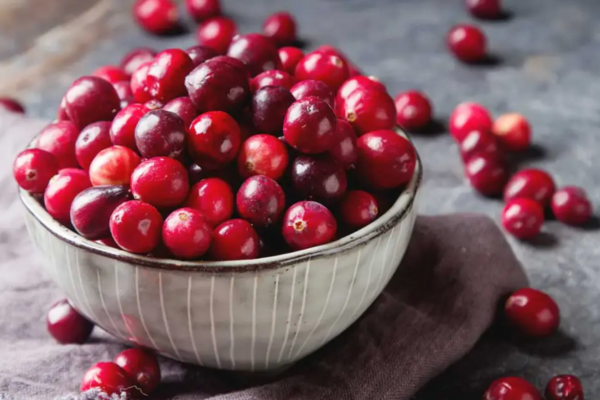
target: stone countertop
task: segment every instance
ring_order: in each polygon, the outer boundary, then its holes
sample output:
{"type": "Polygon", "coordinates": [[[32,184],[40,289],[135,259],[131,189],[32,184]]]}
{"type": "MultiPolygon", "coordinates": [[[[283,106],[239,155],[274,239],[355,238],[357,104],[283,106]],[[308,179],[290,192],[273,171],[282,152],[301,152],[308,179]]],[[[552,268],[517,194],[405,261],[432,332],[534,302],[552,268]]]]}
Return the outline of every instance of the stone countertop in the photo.
{"type": "MultiPolygon", "coordinates": [[[[475,22],[488,34],[489,48],[498,61],[487,65],[467,66],[458,63],[445,49],[445,34],[453,24],[473,21],[463,8],[464,0],[282,0],[275,2],[267,0],[223,0],[225,11],[237,21],[241,32],[258,31],[265,16],[278,9],[292,11],[299,24],[300,34],[309,49],[326,42],[340,47],[365,73],[378,76],[393,94],[412,88],[424,90],[433,101],[437,118],[444,122],[455,105],[467,100],[483,103],[497,115],[510,111],[520,111],[533,125],[535,146],[515,160],[515,165],[543,167],[552,173],[559,185],[576,184],[585,187],[596,207],[600,210],[600,174],[593,156],[600,148],[600,82],[597,65],[600,46],[600,3],[596,0],[504,0],[511,17],[497,22],[475,22]]],[[[535,287],[548,291],[560,303],[562,318],[561,334],[540,343],[512,343],[489,336],[469,355],[417,395],[417,399],[479,399],[492,378],[519,374],[541,387],[555,374],[574,373],[582,379],[588,397],[600,396],[600,271],[595,259],[600,253],[600,225],[597,220],[580,230],[551,221],[544,225],[544,233],[531,244],[509,239],[535,287]]],[[[100,65],[117,63],[132,47],[147,46],[157,49],[195,45],[194,33],[164,38],[148,36],[132,23],[128,10],[131,2],[116,0],[61,0],[42,12],[31,8],[34,0],[15,2],[0,0],[0,93],[16,95],[23,100],[31,116],[53,119],[60,100],[69,83],[79,76],[87,74],[100,65]],[[23,22],[24,17],[36,21],[35,28],[23,22]]],[[[425,183],[420,199],[420,212],[430,215],[472,210],[485,213],[499,221],[501,202],[478,197],[466,183],[457,150],[442,127],[439,132],[413,136],[425,166],[425,183]]]]}

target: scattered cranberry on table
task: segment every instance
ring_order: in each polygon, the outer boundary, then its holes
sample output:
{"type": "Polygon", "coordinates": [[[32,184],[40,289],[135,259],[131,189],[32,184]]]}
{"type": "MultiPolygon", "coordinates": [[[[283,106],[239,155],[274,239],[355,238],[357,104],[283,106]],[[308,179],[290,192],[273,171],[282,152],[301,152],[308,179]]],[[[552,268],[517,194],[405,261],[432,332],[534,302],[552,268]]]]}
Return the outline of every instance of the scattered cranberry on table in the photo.
{"type": "Polygon", "coordinates": [[[209,224],[212,228],[231,218],[234,211],[234,194],[230,185],[220,178],[212,177],[201,180],[192,187],[185,202],[185,206],[195,209],[201,212],[209,224]]]}
{"type": "Polygon", "coordinates": [[[495,155],[491,155],[482,153],[469,158],[465,165],[465,174],[471,186],[481,194],[489,197],[493,197],[501,194],[505,186],[508,176],[507,170],[503,162],[495,155]]]}
{"type": "Polygon", "coordinates": [[[88,170],[91,163],[97,154],[101,151],[112,146],[110,131],[112,125],[111,122],[105,121],[100,121],[86,126],[79,134],[75,143],[75,153],[79,166],[85,170],[88,170]]]}
{"type": "Polygon", "coordinates": [[[551,206],[554,216],[560,221],[567,224],[576,226],[586,223],[592,217],[593,209],[592,205],[588,198],[586,193],[582,188],[574,186],[567,186],[556,191],[552,197],[551,202],[551,206]]]}
{"type": "Polygon", "coordinates": [[[497,19],[502,15],[501,0],[466,0],[466,5],[471,14],[476,17],[482,19],[497,19]]]}
{"type": "Polygon", "coordinates": [[[296,66],[300,60],[304,57],[304,53],[300,48],[294,47],[289,46],[287,47],[283,47],[278,50],[278,52],[282,68],[285,71],[292,75],[295,73],[296,66]]]}
{"type": "Polygon", "coordinates": [[[483,396],[483,400],[543,400],[542,396],[534,386],[522,378],[516,377],[505,377],[495,380],[489,387],[483,396]]]}
{"type": "Polygon", "coordinates": [[[527,198],[537,202],[543,207],[549,206],[555,190],[555,185],[552,177],[545,171],[533,168],[529,168],[520,171],[513,175],[507,183],[504,190],[504,201],[508,202],[513,199],[522,198],[527,198]]]}
{"type": "Polygon", "coordinates": [[[48,213],[55,219],[66,226],[70,226],[70,210],[73,201],[78,194],[91,186],[90,179],[87,173],[83,170],[72,168],[67,168],[59,171],[49,182],[44,194],[44,205],[48,213]]]}
{"type": "Polygon", "coordinates": [[[213,240],[209,252],[209,256],[212,260],[219,261],[246,260],[258,258],[260,250],[259,237],[255,230],[249,222],[243,219],[233,219],[224,222],[215,228],[213,234],[213,240]]]}
{"type": "Polygon", "coordinates": [[[208,250],[210,245],[212,234],[212,227],[201,212],[192,208],[182,208],[174,211],[165,219],[162,230],[162,238],[163,242],[170,252],[176,257],[182,259],[195,259],[204,255],[208,250]]]}
{"type": "Polygon", "coordinates": [[[135,395],[134,383],[125,370],[118,365],[112,362],[99,362],[90,368],[85,374],[82,381],[80,389],[83,392],[95,388],[97,388],[111,397],[113,394],[120,395],[124,393],[128,395],[135,395]]]}
{"type": "Polygon", "coordinates": [[[125,55],[122,60],[120,66],[125,73],[130,76],[143,64],[147,62],[152,62],[157,54],[153,49],[147,48],[135,48],[125,55]]]}
{"type": "Polygon", "coordinates": [[[296,39],[296,23],[292,15],[286,12],[279,12],[271,15],[263,22],[262,30],[264,35],[273,39],[278,46],[284,46],[293,44],[296,39]]]}
{"type": "Polygon", "coordinates": [[[58,163],[54,155],[44,150],[38,149],[27,149],[18,154],[13,164],[13,175],[19,186],[23,189],[34,194],[43,194],[50,181],[58,172],[58,163]]]}
{"type": "Polygon", "coordinates": [[[133,7],[133,16],[142,28],[151,33],[160,35],[174,31],[178,28],[178,20],[179,16],[177,6],[170,0],[137,0],[133,7]]]}
{"type": "Polygon", "coordinates": [[[196,34],[199,45],[205,46],[213,50],[219,54],[225,54],[237,32],[237,27],[234,21],[225,17],[215,17],[201,23],[196,34]]]}
{"type": "Polygon", "coordinates": [[[491,132],[482,130],[473,130],[466,135],[459,144],[459,148],[462,160],[466,163],[472,158],[479,155],[495,158],[498,160],[504,160],[505,155],[499,147],[496,137],[491,132]]]}
{"type": "Polygon", "coordinates": [[[531,127],[529,123],[522,115],[515,113],[501,115],[493,124],[492,131],[497,138],[502,148],[508,151],[514,151],[514,152],[526,150],[531,145],[531,127]]]}
{"type": "Polygon", "coordinates": [[[186,0],[185,5],[188,12],[195,20],[201,22],[220,15],[221,13],[221,9],[220,0],[186,0]]]}
{"type": "Polygon", "coordinates": [[[559,325],[560,321],[560,313],[559,308],[555,301],[547,294],[541,291],[531,288],[523,288],[513,293],[505,303],[504,312],[507,323],[520,334],[527,337],[536,338],[548,336],[555,332],[559,325]]]}
{"type": "Polygon", "coordinates": [[[15,99],[10,98],[6,97],[0,97],[0,110],[3,109],[10,112],[22,114],[25,113],[25,109],[23,105],[18,101],[15,99]]]}
{"type": "Polygon", "coordinates": [[[466,102],[458,105],[453,111],[449,120],[449,130],[453,138],[459,143],[471,132],[477,130],[484,132],[491,132],[493,123],[492,118],[489,112],[486,108],[479,104],[471,102],[466,102]]]}
{"type": "Polygon", "coordinates": [[[71,121],[60,121],[46,126],[40,133],[37,139],[37,148],[50,152],[55,156],[60,169],[78,167],[79,165],[76,155],[76,142],[81,131],[71,121]]]}
{"type": "Polygon", "coordinates": [[[432,118],[432,108],[431,103],[427,97],[422,92],[416,91],[409,91],[397,95],[395,99],[396,111],[396,121],[399,126],[410,131],[416,131],[421,130],[428,126],[432,118]]]}
{"type": "Polygon", "coordinates": [[[293,205],[287,210],[283,219],[283,225],[282,232],[285,240],[292,249],[297,250],[301,250],[328,243],[334,240],[337,230],[337,224],[336,220],[330,211],[320,203],[312,201],[302,201],[293,205]]]}
{"type": "Polygon", "coordinates": [[[63,299],[53,304],[49,310],[46,317],[47,329],[54,339],[61,344],[83,344],[89,337],[95,325],[83,316],[71,305],[67,299],[63,299]]]}
{"type": "Polygon", "coordinates": [[[528,198],[515,198],[507,202],[502,212],[502,225],[507,232],[519,239],[530,239],[536,236],[540,233],[544,220],[544,211],[540,203],[528,198]]]}
{"type": "Polygon", "coordinates": [[[471,25],[462,24],[452,27],[448,33],[446,38],[448,47],[453,54],[460,60],[466,63],[472,63],[481,61],[485,58],[487,50],[487,39],[483,32],[478,28],[471,25]]]}
{"type": "Polygon", "coordinates": [[[129,185],[131,179],[131,175],[134,170],[140,163],[140,157],[132,150],[123,146],[111,146],[99,152],[92,161],[89,167],[89,178],[94,186],[107,185],[129,185]]]}
{"type": "Polygon", "coordinates": [[[545,395],[548,400],[584,400],[584,392],[583,387],[579,379],[572,375],[560,375],[552,378],[548,383],[545,390],[545,395]]]}
{"type": "Polygon", "coordinates": [[[138,253],[143,254],[151,252],[159,244],[163,223],[163,218],[156,208],[149,204],[138,200],[131,200],[122,204],[115,209],[110,218],[110,232],[116,243],[123,249],[132,253],[138,253]]]}

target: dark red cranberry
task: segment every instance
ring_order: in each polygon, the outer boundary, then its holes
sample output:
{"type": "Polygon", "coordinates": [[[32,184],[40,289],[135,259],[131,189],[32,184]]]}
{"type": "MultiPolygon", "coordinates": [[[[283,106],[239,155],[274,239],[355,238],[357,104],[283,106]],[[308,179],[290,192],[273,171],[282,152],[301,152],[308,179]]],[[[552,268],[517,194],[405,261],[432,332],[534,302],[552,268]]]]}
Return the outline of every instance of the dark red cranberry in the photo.
{"type": "Polygon", "coordinates": [[[504,193],[504,201],[507,202],[513,199],[520,198],[526,198],[534,200],[544,207],[549,205],[555,190],[555,185],[551,176],[545,171],[538,169],[531,168],[522,170],[513,175],[505,186],[504,193]]]}
{"type": "Polygon", "coordinates": [[[102,150],[112,146],[110,134],[111,122],[101,121],[89,125],[83,129],[77,138],[75,145],[75,152],[78,163],[83,169],[88,170],[92,161],[98,153],[102,150]]]}
{"type": "Polygon", "coordinates": [[[173,113],[163,110],[155,110],[149,112],[140,119],[135,130],[135,137],[136,145],[141,155],[146,158],[165,156],[178,159],[182,156],[185,149],[186,141],[186,131],[184,125],[183,120],[173,113]]]}
{"type": "Polygon", "coordinates": [[[586,193],[582,188],[574,186],[568,186],[562,188],[554,193],[551,202],[552,211],[557,219],[564,223],[572,225],[581,225],[587,222],[591,217],[593,212],[591,203],[588,198],[586,193]]]}
{"type": "Polygon", "coordinates": [[[484,132],[491,132],[493,122],[489,111],[484,107],[476,103],[460,103],[453,111],[450,117],[449,124],[449,130],[453,138],[459,143],[471,132],[477,130],[484,132]]]}
{"type": "Polygon", "coordinates": [[[345,224],[350,227],[358,229],[363,227],[371,223],[378,217],[379,213],[377,202],[375,198],[370,194],[361,190],[354,190],[346,193],[339,206],[341,220],[345,224]]]}
{"type": "Polygon", "coordinates": [[[394,128],[396,123],[396,110],[394,100],[385,92],[380,90],[364,89],[355,89],[342,103],[336,103],[336,111],[338,116],[345,119],[350,122],[359,135],[378,130],[389,130],[394,128]]]}
{"type": "Polygon", "coordinates": [[[101,121],[111,121],[120,109],[120,100],[113,86],[108,82],[101,78],[88,76],[80,78],[73,83],[65,95],[66,103],[66,110],[69,117],[80,129],[94,122],[101,121]]]}
{"type": "Polygon", "coordinates": [[[145,101],[144,106],[149,110],[154,111],[152,110],[157,110],[162,108],[164,104],[161,102],[155,99],[153,99],[146,102],[145,101]]]}
{"type": "Polygon", "coordinates": [[[116,243],[124,250],[134,253],[145,254],[150,252],[159,244],[163,222],[163,218],[156,208],[149,204],[142,201],[132,200],[124,203],[117,207],[110,217],[110,232],[116,243]]]}
{"type": "Polygon", "coordinates": [[[262,72],[274,69],[281,69],[278,50],[276,46],[272,40],[260,34],[252,33],[249,34],[239,35],[234,38],[228,50],[227,55],[240,60],[245,63],[251,76],[256,76],[262,72]]]}
{"type": "Polygon", "coordinates": [[[159,364],[155,355],[141,348],[130,348],[118,354],[113,362],[126,371],[129,376],[144,395],[148,396],[159,383],[161,375],[159,364]]]}
{"type": "Polygon", "coordinates": [[[51,179],[44,194],[44,205],[49,214],[55,219],[64,225],[70,225],[70,211],[72,202],[79,193],[91,186],[89,177],[85,171],[78,169],[69,168],[60,170],[56,176],[51,179]]]}
{"type": "Polygon", "coordinates": [[[508,172],[503,162],[496,157],[484,154],[479,154],[469,159],[465,165],[465,173],[471,186],[484,196],[496,196],[502,193],[508,177],[508,172]]]}
{"type": "Polygon", "coordinates": [[[202,213],[210,226],[214,227],[231,218],[234,210],[234,195],[231,186],[226,182],[219,178],[207,178],[201,180],[192,187],[185,202],[185,206],[198,210],[202,213]]]}
{"type": "Polygon", "coordinates": [[[42,130],[37,139],[37,147],[51,153],[55,156],[60,169],[80,166],[77,161],[75,148],[77,139],[80,132],[76,125],[69,121],[60,121],[49,125],[42,130]]]}
{"type": "Polygon", "coordinates": [[[547,400],[584,400],[584,392],[583,387],[580,381],[576,376],[570,375],[561,375],[551,378],[546,387],[545,394],[547,400]]]}
{"type": "Polygon", "coordinates": [[[374,90],[388,93],[386,87],[376,77],[372,76],[356,76],[345,81],[339,89],[336,98],[336,102],[340,103],[347,99],[352,93],[358,89],[367,90],[374,90]]]}
{"type": "Polygon", "coordinates": [[[301,155],[296,158],[291,166],[291,178],[294,188],[303,198],[310,199],[325,203],[330,203],[341,198],[345,193],[347,189],[347,181],[346,174],[342,165],[333,160],[323,157],[317,157],[301,155]]]}
{"type": "Polygon", "coordinates": [[[395,99],[396,111],[396,121],[398,125],[410,131],[421,130],[428,126],[431,121],[432,115],[432,107],[429,99],[422,92],[416,91],[410,91],[399,94],[395,99]]]}
{"type": "Polygon", "coordinates": [[[108,396],[126,394],[130,394],[136,390],[133,389],[134,385],[132,380],[124,369],[112,362],[99,362],[89,369],[85,374],[82,381],[80,389],[83,392],[96,388],[108,396]]]}
{"type": "Polygon", "coordinates": [[[531,384],[522,378],[516,377],[505,377],[496,380],[492,383],[483,396],[483,400],[543,400],[537,389],[531,384]]]}
{"type": "Polygon", "coordinates": [[[97,186],[88,188],[84,190],[76,196],[72,203],[70,211],[70,217],[71,223],[77,232],[82,236],[91,240],[106,237],[109,233],[109,223],[111,215],[118,206],[129,199],[129,192],[127,187],[121,186],[97,186]]]}
{"type": "Polygon", "coordinates": [[[121,101],[120,103],[121,109],[126,107],[127,105],[136,103],[131,88],[130,81],[129,79],[126,81],[122,81],[114,83],[113,86],[118,96],[121,101]]]}
{"type": "Polygon", "coordinates": [[[130,84],[133,95],[136,102],[140,103],[144,103],[152,99],[148,89],[147,75],[152,61],[147,62],[143,63],[132,73],[131,78],[130,84]]]}
{"type": "Polygon", "coordinates": [[[250,85],[252,91],[254,94],[257,90],[267,86],[281,86],[289,90],[296,84],[296,79],[291,75],[286,72],[277,70],[270,70],[262,73],[258,75],[251,80],[250,85]]]}
{"type": "Polygon", "coordinates": [[[350,124],[346,120],[338,119],[337,122],[337,126],[335,135],[336,139],[334,144],[328,152],[331,157],[342,165],[346,169],[352,168],[355,164],[358,158],[358,151],[357,138],[355,132],[350,124]]]}
{"type": "Polygon", "coordinates": [[[221,13],[220,0],[186,0],[185,4],[188,11],[191,16],[197,21],[201,22],[220,15],[221,13]]]}
{"type": "Polygon", "coordinates": [[[153,61],[156,55],[156,51],[148,48],[136,48],[131,51],[124,56],[121,62],[120,66],[122,70],[130,76],[144,63],[153,61]]]}
{"type": "Polygon", "coordinates": [[[298,62],[295,71],[295,76],[299,81],[306,80],[318,80],[327,84],[333,91],[337,91],[340,86],[349,78],[349,72],[347,64],[342,58],[334,55],[329,55],[319,52],[308,53],[303,59],[298,62]]]}
{"type": "Polygon", "coordinates": [[[500,17],[502,13],[501,4],[501,0],[466,0],[466,5],[468,9],[472,15],[478,18],[485,19],[496,19],[500,17]]]}
{"type": "Polygon", "coordinates": [[[296,100],[289,90],[281,86],[267,86],[258,90],[253,97],[251,110],[252,116],[252,121],[255,128],[259,131],[274,135],[282,133],[284,122],[288,109],[296,100]]]}
{"type": "Polygon", "coordinates": [[[225,54],[237,33],[237,26],[233,20],[225,17],[215,17],[203,22],[199,27],[197,31],[197,39],[199,44],[212,49],[219,54],[225,54]]]}
{"type": "Polygon", "coordinates": [[[127,147],[133,150],[137,150],[135,139],[135,130],[140,119],[150,111],[144,104],[132,104],[121,110],[115,117],[110,128],[110,137],[113,144],[127,147]]]}
{"type": "Polygon", "coordinates": [[[120,68],[115,66],[107,65],[108,66],[103,66],[96,69],[91,75],[101,78],[114,85],[115,83],[123,81],[128,81],[130,77],[127,73],[120,68]]]}
{"type": "Polygon", "coordinates": [[[471,25],[461,24],[453,27],[447,34],[447,44],[451,52],[461,61],[469,63],[480,61],[486,56],[486,51],[487,41],[483,32],[478,28],[471,25]]]}
{"type": "Polygon", "coordinates": [[[116,243],[112,237],[105,237],[107,238],[103,238],[95,240],[94,242],[102,245],[105,246],[114,248],[119,249],[119,247],[116,243]]]}
{"type": "Polygon", "coordinates": [[[140,26],[145,30],[151,33],[158,34],[164,34],[175,30],[178,26],[178,13],[177,6],[170,0],[137,0],[133,8],[133,15],[140,26]]]}
{"type": "Polygon", "coordinates": [[[183,259],[193,259],[198,258],[205,254],[208,250],[210,245],[212,234],[212,227],[201,212],[192,208],[182,208],[172,212],[165,220],[162,230],[162,236],[163,242],[172,254],[178,258],[183,259]]]}
{"type": "Polygon", "coordinates": [[[271,226],[279,220],[284,210],[285,204],[285,195],[279,184],[266,176],[256,175],[247,179],[242,185],[236,195],[236,203],[238,212],[242,218],[247,220],[256,226],[271,226]]]}
{"type": "Polygon", "coordinates": [[[198,112],[195,106],[189,97],[180,97],[175,99],[174,99],[162,107],[163,110],[168,111],[175,114],[183,120],[184,125],[185,129],[188,129],[194,119],[198,116],[198,112]]]}
{"type": "Polygon", "coordinates": [[[194,64],[187,53],[180,49],[168,49],[159,53],[149,67],[146,80],[149,94],[155,99],[163,102],[167,102],[177,97],[186,95],[185,78],[194,68],[194,64]]]}
{"type": "Polygon", "coordinates": [[[13,175],[19,186],[23,189],[34,194],[39,194],[43,193],[52,177],[58,173],[58,163],[54,155],[44,150],[38,149],[27,149],[18,154],[13,164],[13,175]]]}
{"type": "Polygon", "coordinates": [[[283,129],[284,136],[288,144],[297,150],[303,153],[312,154],[322,153],[332,148],[336,141],[335,133],[337,120],[331,108],[325,101],[315,97],[306,97],[293,103],[288,109],[284,120],[283,129]]]}
{"type": "Polygon", "coordinates": [[[57,120],[60,121],[69,121],[70,119],[67,113],[66,108],[66,100],[64,96],[63,95],[57,114],[57,120]]]}
{"type": "Polygon", "coordinates": [[[371,132],[358,138],[358,152],[357,171],[362,181],[367,185],[376,189],[389,189],[394,188],[409,182],[413,175],[417,160],[415,149],[409,141],[395,132],[390,130],[380,130],[371,132]]]}
{"type": "Polygon", "coordinates": [[[294,47],[281,47],[278,52],[280,60],[282,67],[282,69],[292,75],[294,75],[296,66],[300,60],[304,57],[304,53],[301,49],[294,47]]]}
{"type": "Polygon", "coordinates": [[[300,100],[307,97],[315,97],[319,98],[324,101],[333,109],[334,103],[335,98],[334,93],[329,86],[324,83],[320,81],[312,80],[304,80],[294,85],[290,90],[292,94],[296,100],[300,100]]]}
{"type": "Polygon", "coordinates": [[[337,224],[335,218],[327,208],[319,203],[312,201],[301,201],[291,206],[286,212],[283,221],[283,226],[282,233],[287,244],[294,250],[301,250],[328,243],[334,240],[337,229],[337,224]]]}
{"type": "Polygon", "coordinates": [[[214,62],[221,62],[227,64],[235,69],[250,80],[252,79],[247,68],[246,64],[242,61],[236,58],[231,57],[226,55],[220,55],[209,60],[209,61],[214,62]]]}
{"type": "Polygon", "coordinates": [[[213,233],[213,239],[209,251],[209,255],[212,260],[221,261],[256,259],[259,255],[260,247],[259,243],[260,241],[258,235],[250,223],[242,219],[233,219],[225,222],[216,227],[213,233]]]}
{"type": "Polygon", "coordinates": [[[493,125],[492,130],[493,133],[497,138],[502,148],[508,151],[522,151],[527,149],[531,143],[531,127],[529,123],[522,115],[515,113],[508,114],[505,114],[498,118],[493,125]]]}
{"type": "Polygon", "coordinates": [[[199,45],[190,47],[186,50],[195,67],[212,58],[216,57],[219,53],[213,49],[206,46],[199,45]]]}
{"type": "Polygon", "coordinates": [[[278,46],[285,46],[294,43],[296,39],[296,23],[293,17],[288,12],[279,12],[271,15],[263,22],[262,30],[264,35],[273,39],[278,46]]]}
{"type": "Polygon", "coordinates": [[[91,181],[94,186],[107,185],[129,185],[132,173],[136,167],[140,164],[140,157],[133,151],[127,147],[119,146],[112,146],[99,152],[93,160],[89,167],[89,176],[91,181]]]}
{"type": "Polygon", "coordinates": [[[274,180],[280,179],[283,175],[287,167],[289,160],[288,153],[284,143],[275,137],[267,134],[261,134],[252,136],[245,141],[242,145],[239,152],[237,161],[239,174],[245,178],[255,175],[263,175],[274,180]]]}
{"type": "Polygon", "coordinates": [[[196,118],[192,123],[189,130],[189,143],[191,155],[194,157],[195,162],[203,168],[210,169],[217,169],[225,166],[235,159],[241,143],[241,136],[239,127],[236,121],[227,113],[220,111],[212,111],[203,114],[196,118]]]}
{"type": "MultiPolygon", "coordinates": [[[[557,304],[549,295],[541,291],[531,288],[523,288],[513,293],[506,302],[505,307],[505,317],[510,326],[523,335],[530,337],[544,337],[550,335],[558,328],[560,321],[560,312],[557,304]]],[[[530,201],[533,204],[538,204],[530,201]]]]}
{"type": "Polygon", "coordinates": [[[53,304],[49,310],[46,317],[47,330],[54,338],[58,342],[62,344],[81,344],[87,341],[95,325],[83,316],[71,305],[67,299],[62,299],[53,304]]]}
{"type": "Polygon", "coordinates": [[[21,113],[21,114],[25,112],[25,110],[22,104],[16,100],[11,98],[4,97],[0,97],[0,109],[3,109],[10,112],[17,113],[21,113]]]}
{"type": "Polygon", "coordinates": [[[544,211],[541,205],[536,201],[526,198],[516,198],[507,202],[502,213],[502,224],[506,231],[517,238],[522,239],[528,239],[537,235],[541,230],[544,220],[544,211]]]}
{"type": "Polygon", "coordinates": [[[180,204],[186,199],[189,189],[189,184],[187,171],[181,163],[169,157],[154,157],[143,162],[134,170],[131,176],[131,190],[135,199],[144,201],[156,207],[174,207],[180,204]]]}
{"type": "Polygon", "coordinates": [[[472,158],[478,155],[482,155],[485,157],[494,157],[501,160],[505,157],[502,151],[499,147],[495,136],[488,131],[474,130],[467,134],[459,144],[459,148],[463,161],[467,162],[472,158]]]}

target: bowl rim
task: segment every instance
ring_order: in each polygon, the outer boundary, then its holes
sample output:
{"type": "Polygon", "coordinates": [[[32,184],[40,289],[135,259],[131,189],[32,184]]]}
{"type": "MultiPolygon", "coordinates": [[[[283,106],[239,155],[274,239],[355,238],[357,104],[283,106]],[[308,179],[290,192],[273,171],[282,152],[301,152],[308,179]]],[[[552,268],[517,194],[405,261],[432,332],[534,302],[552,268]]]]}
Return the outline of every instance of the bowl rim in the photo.
{"type": "MultiPolygon", "coordinates": [[[[118,261],[145,267],[174,271],[195,272],[251,272],[275,269],[301,263],[310,259],[338,254],[355,247],[363,245],[386,232],[403,220],[412,208],[422,180],[422,166],[420,157],[415,147],[416,161],[415,169],[411,179],[390,209],[382,216],[370,224],[351,234],[329,243],[303,250],[272,256],[250,260],[220,261],[191,261],[159,258],[131,253],[118,249],[96,243],[81,236],[77,233],[62,225],[48,214],[40,202],[31,194],[20,188],[18,190],[20,199],[27,210],[45,229],[62,241],[95,254],[118,261]]],[[[414,144],[406,132],[397,126],[394,130],[414,144]]],[[[28,147],[37,140],[35,136],[28,147]]]]}

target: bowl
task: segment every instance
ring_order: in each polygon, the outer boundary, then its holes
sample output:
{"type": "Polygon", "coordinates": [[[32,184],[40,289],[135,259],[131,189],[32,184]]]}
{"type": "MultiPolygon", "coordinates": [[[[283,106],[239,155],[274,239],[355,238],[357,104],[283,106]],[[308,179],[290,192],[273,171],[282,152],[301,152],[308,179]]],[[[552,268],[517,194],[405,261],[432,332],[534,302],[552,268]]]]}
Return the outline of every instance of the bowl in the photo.
{"type": "MultiPolygon", "coordinates": [[[[124,342],[153,349],[163,355],[180,361],[219,369],[253,371],[279,369],[293,363],[320,348],[341,333],[363,314],[381,292],[396,270],[406,250],[412,231],[416,214],[415,199],[422,175],[420,159],[417,164],[413,177],[390,210],[371,224],[352,234],[329,244],[291,253],[248,261],[194,262],[160,259],[132,254],[87,240],[62,225],[51,217],[33,196],[20,189],[20,197],[27,211],[25,217],[29,235],[46,260],[44,266],[77,310],[96,324],[124,342]]],[[[398,134],[407,135],[398,128],[398,134]]]]}

